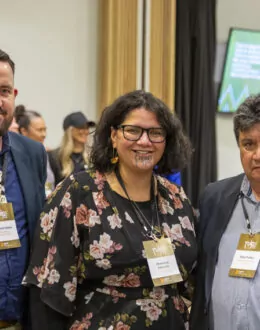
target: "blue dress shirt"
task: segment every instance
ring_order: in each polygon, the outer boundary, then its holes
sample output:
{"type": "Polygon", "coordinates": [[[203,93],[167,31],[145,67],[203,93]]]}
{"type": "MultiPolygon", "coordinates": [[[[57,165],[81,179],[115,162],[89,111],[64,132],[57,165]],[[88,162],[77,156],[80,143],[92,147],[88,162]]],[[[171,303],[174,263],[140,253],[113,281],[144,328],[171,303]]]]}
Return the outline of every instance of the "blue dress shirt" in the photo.
{"type": "Polygon", "coordinates": [[[7,169],[4,182],[6,197],[8,202],[12,203],[13,207],[16,224],[21,244],[22,247],[4,250],[0,250],[0,320],[20,320],[22,317],[25,294],[25,288],[20,285],[28,264],[29,250],[29,244],[28,225],[27,225],[23,195],[16,168],[14,163],[9,145],[8,135],[3,136],[3,146],[0,155],[1,170],[4,156],[7,152],[7,169]]]}

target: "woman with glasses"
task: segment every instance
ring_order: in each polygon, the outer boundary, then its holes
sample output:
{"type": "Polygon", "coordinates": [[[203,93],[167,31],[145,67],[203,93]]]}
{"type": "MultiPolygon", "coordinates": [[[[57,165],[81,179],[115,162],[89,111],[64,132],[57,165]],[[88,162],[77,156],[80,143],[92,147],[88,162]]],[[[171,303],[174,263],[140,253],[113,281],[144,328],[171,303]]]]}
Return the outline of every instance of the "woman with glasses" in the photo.
{"type": "Polygon", "coordinates": [[[164,103],[149,93],[142,91],[135,91],[120,97],[104,110],[96,130],[91,155],[91,169],[69,177],[55,191],[45,207],[39,222],[30,265],[24,280],[25,284],[31,287],[33,316],[33,329],[60,329],[137,330],[148,329],[155,330],[170,329],[179,330],[188,329],[188,321],[189,315],[182,296],[187,297],[191,290],[190,275],[195,263],[197,253],[193,210],[182,188],[171,183],[160,175],[170,173],[172,168],[179,170],[186,165],[191,154],[190,142],[184,134],[179,119],[173,115],[164,103]]]}

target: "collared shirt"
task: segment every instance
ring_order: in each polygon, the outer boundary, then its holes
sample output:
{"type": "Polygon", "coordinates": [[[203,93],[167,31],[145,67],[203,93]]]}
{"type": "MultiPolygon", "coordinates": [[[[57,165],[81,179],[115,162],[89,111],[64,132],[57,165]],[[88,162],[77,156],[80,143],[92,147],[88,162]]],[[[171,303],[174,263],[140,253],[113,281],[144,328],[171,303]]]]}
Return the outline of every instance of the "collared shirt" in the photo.
{"type": "Polygon", "coordinates": [[[3,147],[0,153],[0,164],[3,160],[4,154],[7,153],[7,171],[4,184],[7,201],[12,203],[13,207],[16,224],[21,244],[22,247],[5,250],[0,250],[0,320],[19,320],[22,316],[25,289],[20,285],[28,263],[29,247],[28,225],[27,225],[23,195],[14,161],[13,160],[9,144],[8,134],[3,137],[3,147]]]}
{"type": "MultiPolygon", "coordinates": [[[[236,249],[241,233],[248,233],[244,214],[240,198],[231,217],[230,221],[221,239],[219,247],[218,261],[216,267],[212,290],[211,309],[210,313],[211,329],[218,330],[260,330],[260,310],[259,306],[260,298],[260,273],[259,266],[253,279],[240,278],[236,277],[230,277],[228,274],[236,249]]],[[[243,194],[244,202],[249,218],[253,233],[260,232],[260,202],[255,199],[247,177],[245,175],[241,187],[241,193],[243,194]]]]}

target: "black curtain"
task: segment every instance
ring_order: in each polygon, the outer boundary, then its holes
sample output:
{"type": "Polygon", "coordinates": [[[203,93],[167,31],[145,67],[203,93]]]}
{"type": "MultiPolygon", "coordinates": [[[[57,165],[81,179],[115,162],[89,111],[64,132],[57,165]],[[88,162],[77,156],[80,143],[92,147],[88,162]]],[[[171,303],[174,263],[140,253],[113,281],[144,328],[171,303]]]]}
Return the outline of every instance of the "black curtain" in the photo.
{"type": "Polygon", "coordinates": [[[216,180],[217,175],[216,164],[215,114],[216,108],[214,80],[214,70],[216,39],[216,24],[215,20],[216,10],[216,0],[177,0],[176,44],[176,93],[175,106],[176,112],[182,121],[184,128],[191,139],[194,149],[192,161],[190,165],[182,174],[184,188],[194,207],[197,208],[200,195],[208,183],[216,180]]]}

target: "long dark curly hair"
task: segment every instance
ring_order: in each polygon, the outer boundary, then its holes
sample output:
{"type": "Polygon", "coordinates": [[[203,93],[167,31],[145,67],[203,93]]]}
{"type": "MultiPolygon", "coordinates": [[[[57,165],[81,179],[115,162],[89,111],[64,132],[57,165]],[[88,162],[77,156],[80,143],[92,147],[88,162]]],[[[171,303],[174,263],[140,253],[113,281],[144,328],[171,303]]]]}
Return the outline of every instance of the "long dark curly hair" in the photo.
{"type": "Polygon", "coordinates": [[[152,94],[141,90],[136,90],[119,97],[109,106],[104,109],[95,132],[93,145],[90,157],[90,162],[95,169],[102,173],[108,173],[114,170],[116,165],[111,164],[110,160],[113,156],[113,150],[111,138],[111,127],[116,127],[121,124],[122,124],[128,114],[133,110],[143,108],[156,114],[157,119],[161,126],[167,133],[164,153],[162,157],[155,168],[155,172],[159,174],[166,174],[181,170],[186,166],[190,159],[192,153],[192,149],[190,141],[183,131],[182,125],[176,114],[172,113],[168,107],[159,99],[152,94]]]}

